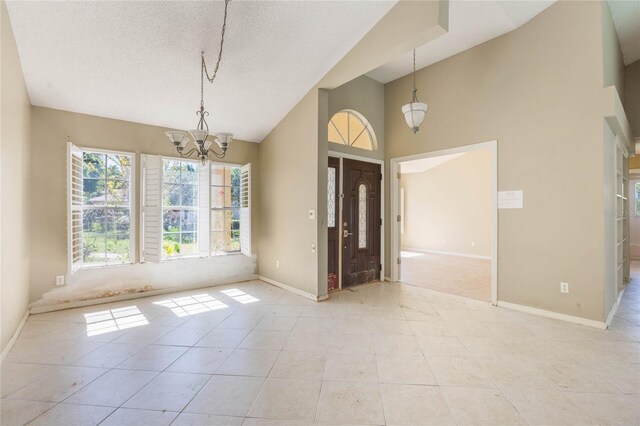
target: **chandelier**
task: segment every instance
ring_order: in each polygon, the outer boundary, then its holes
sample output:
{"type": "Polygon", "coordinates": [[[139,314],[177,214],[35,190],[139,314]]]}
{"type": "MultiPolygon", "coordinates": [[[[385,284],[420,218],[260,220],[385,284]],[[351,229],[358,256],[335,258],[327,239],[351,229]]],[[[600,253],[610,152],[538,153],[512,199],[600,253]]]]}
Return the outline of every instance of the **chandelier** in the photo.
{"type": "Polygon", "coordinates": [[[417,90],[415,80],[416,67],[415,64],[415,48],[413,51],[413,80],[412,101],[402,107],[402,111],[408,126],[409,126],[414,134],[417,133],[425,117],[428,105],[424,103],[420,103],[417,98],[417,90]]]}
{"type": "Polygon", "coordinates": [[[207,139],[209,135],[209,127],[206,121],[205,117],[209,116],[209,112],[205,110],[203,97],[204,91],[204,80],[205,74],[208,81],[212,84],[216,77],[220,64],[222,56],[227,17],[227,9],[230,0],[225,0],[224,15],[218,58],[212,75],[210,78],[205,61],[204,51],[201,52],[201,97],[200,108],[196,113],[199,117],[198,123],[196,129],[188,131],[193,139],[195,147],[190,150],[185,152],[190,140],[185,132],[177,131],[170,131],[165,133],[181,157],[185,158],[194,156],[200,159],[204,165],[208,159],[214,156],[220,159],[224,158],[229,145],[233,138],[233,133],[220,132],[214,134],[214,140],[221,152],[211,148],[213,143],[207,139]]]}

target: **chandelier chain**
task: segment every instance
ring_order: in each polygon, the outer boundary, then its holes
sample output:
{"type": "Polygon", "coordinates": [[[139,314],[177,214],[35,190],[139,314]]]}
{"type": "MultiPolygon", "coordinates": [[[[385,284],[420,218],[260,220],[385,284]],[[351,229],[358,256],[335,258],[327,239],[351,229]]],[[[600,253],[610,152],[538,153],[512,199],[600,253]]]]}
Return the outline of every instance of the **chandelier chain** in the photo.
{"type": "Polygon", "coordinates": [[[204,76],[206,75],[207,80],[211,83],[215,80],[221,62],[223,50],[224,41],[226,30],[228,7],[228,5],[231,0],[225,0],[223,23],[221,33],[220,46],[217,61],[212,76],[209,75],[204,55],[204,52],[201,52],[201,58],[202,62],[201,71],[201,104],[203,104],[203,96],[204,76]]]}

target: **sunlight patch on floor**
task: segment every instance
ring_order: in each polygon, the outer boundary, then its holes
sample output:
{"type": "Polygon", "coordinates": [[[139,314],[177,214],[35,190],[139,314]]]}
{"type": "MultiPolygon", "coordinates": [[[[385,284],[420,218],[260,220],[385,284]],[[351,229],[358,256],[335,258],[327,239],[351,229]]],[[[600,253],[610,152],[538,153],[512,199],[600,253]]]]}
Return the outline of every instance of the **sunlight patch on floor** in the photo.
{"type": "Polygon", "coordinates": [[[146,318],[136,306],[127,306],[129,307],[118,308],[90,313],[84,315],[87,326],[87,336],[92,336],[150,324],[146,318]]]}
{"type": "Polygon", "coordinates": [[[425,255],[422,253],[412,252],[406,251],[402,251],[401,253],[401,257],[405,258],[409,258],[423,256],[425,255]]]}
{"type": "Polygon", "coordinates": [[[221,292],[226,295],[230,297],[240,303],[243,304],[254,303],[260,300],[240,290],[236,289],[230,289],[228,290],[222,290],[221,292]]]}
{"type": "Polygon", "coordinates": [[[152,303],[163,306],[171,309],[173,313],[180,317],[195,315],[201,313],[227,308],[228,305],[227,305],[206,293],[197,295],[168,299],[152,303]]]}

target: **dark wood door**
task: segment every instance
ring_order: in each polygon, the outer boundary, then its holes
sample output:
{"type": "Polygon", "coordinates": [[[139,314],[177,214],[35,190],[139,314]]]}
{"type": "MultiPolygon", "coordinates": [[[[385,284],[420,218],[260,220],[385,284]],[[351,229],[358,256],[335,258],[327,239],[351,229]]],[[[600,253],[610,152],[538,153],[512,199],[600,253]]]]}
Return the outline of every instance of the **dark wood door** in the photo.
{"type": "Polygon", "coordinates": [[[339,286],[338,280],[339,268],[339,257],[340,243],[339,234],[340,230],[339,221],[339,192],[340,158],[328,157],[328,219],[327,225],[328,229],[328,291],[336,290],[339,286]]]}
{"type": "Polygon", "coordinates": [[[380,213],[381,201],[381,165],[348,159],[343,159],[343,227],[342,278],[343,287],[373,281],[380,279],[381,263],[380,255],[381,241],[381,217],[380,213]]]}

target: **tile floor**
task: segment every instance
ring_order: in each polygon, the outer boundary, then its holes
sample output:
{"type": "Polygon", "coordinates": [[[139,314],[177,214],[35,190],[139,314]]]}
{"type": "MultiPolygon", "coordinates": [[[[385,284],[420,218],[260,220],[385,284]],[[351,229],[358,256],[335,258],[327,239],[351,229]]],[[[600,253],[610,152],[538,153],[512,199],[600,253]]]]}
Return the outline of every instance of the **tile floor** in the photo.
{"type": "Polygon", "coordinates": [[[401,280],[404,283],[432,290],[489,302],[491,301],[491,260],[479,259],[448,255],[402,251],[401,280]]]}
{"type": "Polygon", "coordinates": [[[488,304],[402,284],[372,283],[334,294],[328,302],[314,303],[258,281],[31,316],[2,367],[2,425],[139,425],[402,424],[545,424],[640,424],[640,284],[631,283],[609,332],[492,307],[488,304]]]}

